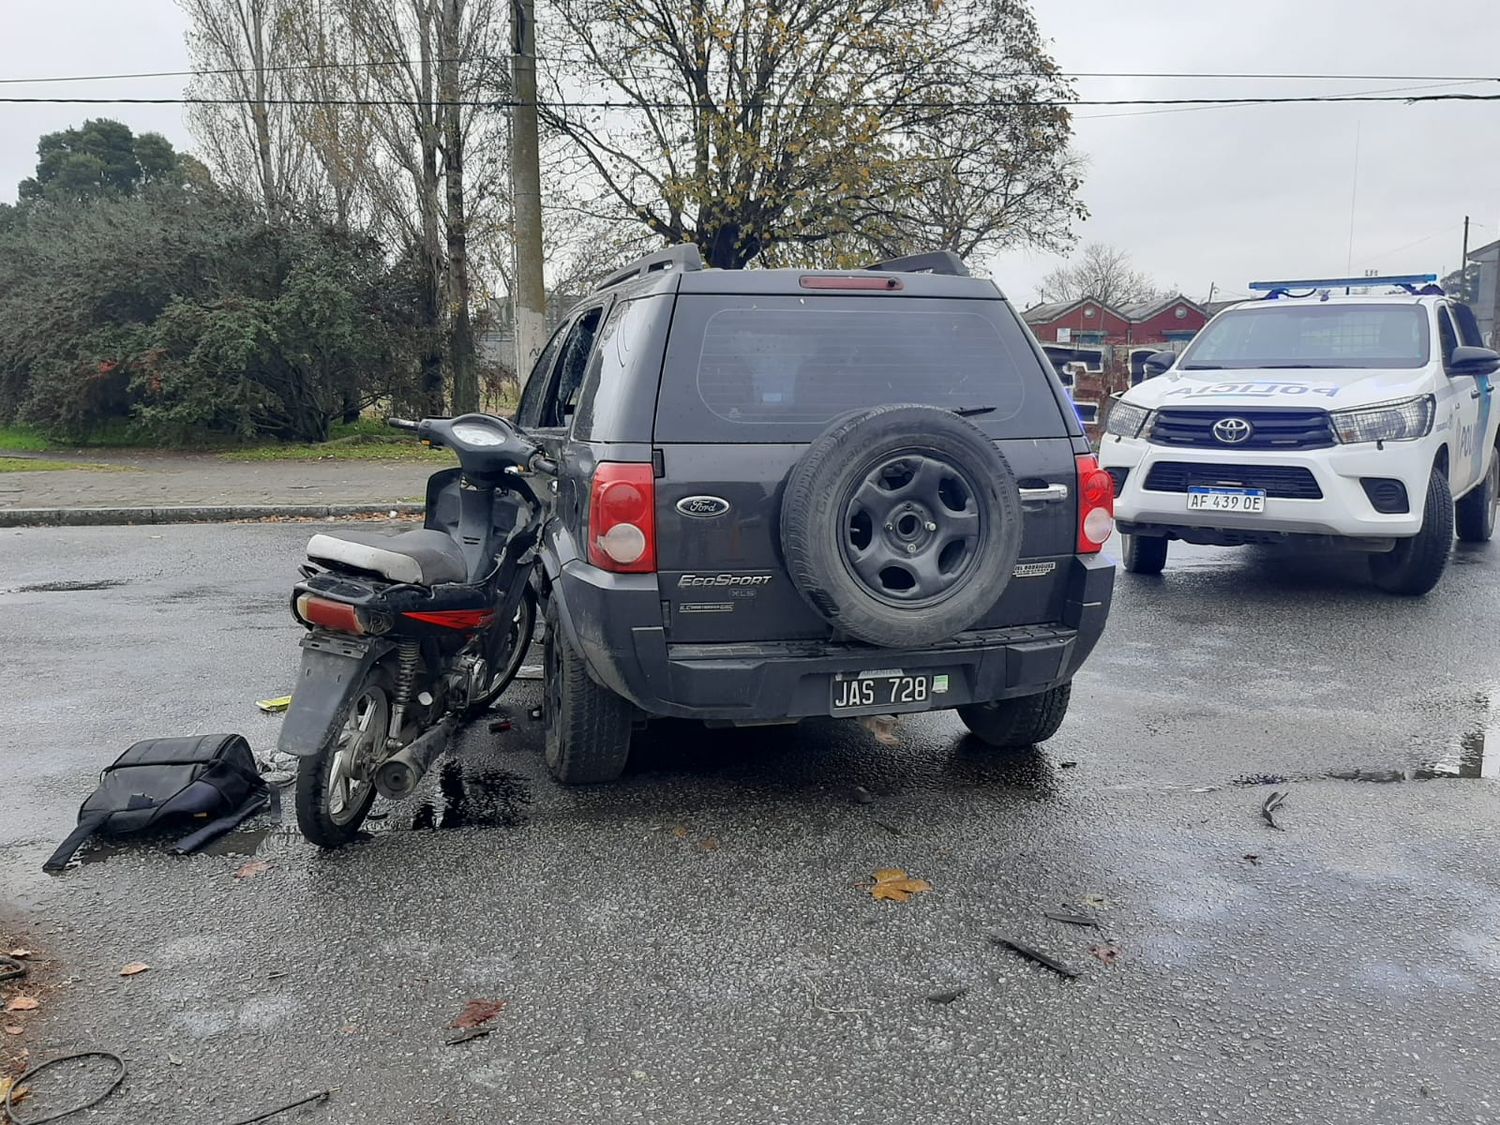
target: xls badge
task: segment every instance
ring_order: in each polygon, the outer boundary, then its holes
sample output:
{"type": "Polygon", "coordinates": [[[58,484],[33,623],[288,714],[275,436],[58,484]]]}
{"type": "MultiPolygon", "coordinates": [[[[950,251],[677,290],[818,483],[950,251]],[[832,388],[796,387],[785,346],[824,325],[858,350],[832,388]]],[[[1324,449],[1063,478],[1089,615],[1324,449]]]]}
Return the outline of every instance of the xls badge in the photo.
{"type": "Polygon", "coordinates": [[[1023,563],[1014,567],[1013,572],[1013,578],[1026,578],[1043,576],[1055,571],[1057,564],[1054,560],[1045,562],[1023,563]]]}

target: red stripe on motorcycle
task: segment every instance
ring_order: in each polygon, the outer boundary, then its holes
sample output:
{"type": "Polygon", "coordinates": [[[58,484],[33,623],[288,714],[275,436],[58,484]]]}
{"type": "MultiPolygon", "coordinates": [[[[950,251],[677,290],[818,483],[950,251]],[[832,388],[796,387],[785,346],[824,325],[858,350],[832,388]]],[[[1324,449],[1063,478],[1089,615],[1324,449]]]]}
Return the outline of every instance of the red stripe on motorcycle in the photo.
{"type": "Polygon", "coordinates": [[[495,615],[492,610],[454,610],[431,612],[405,612],[403,616],[426,623],[457,630],[472,631],[486,627],[493,622],[495,615]]]}

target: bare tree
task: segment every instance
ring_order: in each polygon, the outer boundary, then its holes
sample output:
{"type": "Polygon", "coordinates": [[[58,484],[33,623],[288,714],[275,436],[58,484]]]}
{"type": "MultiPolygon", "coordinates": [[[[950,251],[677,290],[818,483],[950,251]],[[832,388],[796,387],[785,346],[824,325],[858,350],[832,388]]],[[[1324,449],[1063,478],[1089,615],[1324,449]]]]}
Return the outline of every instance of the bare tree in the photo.
{"type": "Polygon", "coordinates": [[[1048,55],[1029,7],[1021,0],[552,0],[539,24],[552,66],[542,108],[545,121],[564,139],[577,161],[574,192],[582,209],[629,218],[667,242],[696,242],[715,266],[741,266],[768,250],[827,244],[860,252],[887,245],[943,245],[969,251],[1010,244],[1057,245],[1078,213],[1076,165],[1069,154],[1070,119],[1060,103],[1072,90],[1048,55]]]}
{"type": "Polygon", "coordinates": [[[1087,296],[1114,308],[1129,304],[1157,299],[1165,295],[1150,277],[1134,268],[1129,255],[1126,251],[1098,242],[1087,243],[1067,264],[1048,273],[1039,284],[1039,299],[1044,302],[1071,301],[1087,296]]]}
{"type": "Polygon", "coordinates": [[[200,73],[191,81],[190,92],[207,97],[232,99],[229,104],[199,104],[192,107],[189,117],[211,167],[227,185],[255,183],[258,202],[269,222],[278,219],[290,204],[307,154],[287,102],[287,65],[292,59],[287,33],[293,6],[290,0],[178,0],[190,20],[188,43],[200,73]]]}

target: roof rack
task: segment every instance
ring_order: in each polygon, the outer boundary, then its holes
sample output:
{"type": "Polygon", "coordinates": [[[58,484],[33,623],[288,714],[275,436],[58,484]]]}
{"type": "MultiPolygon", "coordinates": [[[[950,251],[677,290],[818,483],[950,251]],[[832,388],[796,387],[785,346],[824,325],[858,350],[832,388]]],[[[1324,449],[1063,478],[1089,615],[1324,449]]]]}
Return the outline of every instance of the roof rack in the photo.
{"type": "Polygon", "coordinates": [[[940,250],[882,261],[863,267],[869,271],[917,273],[921,272],[957,276],[971,276],[961,257],[952,251],[940,250]]]}
{"type": "Polygon", "coordinates": [[[1250,291],[1266,293],[1265,301],[1281,297],[1296,297],[1292,290],[1307,290],[1300,296],[1310,296],[1314,293],[1338,288],[1351,289],[1386,285],[1397,286],[1414,295],[1442,295],[1442,289],[1434,284],[1437,280],[1437,274],[1399,275],[1256,282],[1250,283],[1248,287],[1250,291]]]}
{"type": "Polygon", "coordinates": [[[676,269],[682,271],[697,271],[703,269],[701,254],[696,244],[687,243],[673,246],[645,255],[607,277],[592,290],[596,293],[633,279],[652,273],[676,269]]]}

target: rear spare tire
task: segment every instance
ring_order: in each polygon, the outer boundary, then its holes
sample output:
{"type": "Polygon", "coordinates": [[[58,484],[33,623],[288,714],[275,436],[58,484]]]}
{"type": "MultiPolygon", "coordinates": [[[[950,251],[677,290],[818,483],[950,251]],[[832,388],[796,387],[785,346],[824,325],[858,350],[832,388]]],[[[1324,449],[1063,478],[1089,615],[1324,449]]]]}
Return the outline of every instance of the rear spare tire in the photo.
{"type": "Polygon", "coordinates": [[[788,572],[803,598],[829,625],[855,639],[887,647],[912,647],[940,642],[969,627],[995,604],[1011,577],[1021,545],[1023,519],[1015,476],[991,439],[972,424],[947,411],[924,405],[894,404],[836,417],[790,472],[781,506],[780,537],[788,572]]]}

